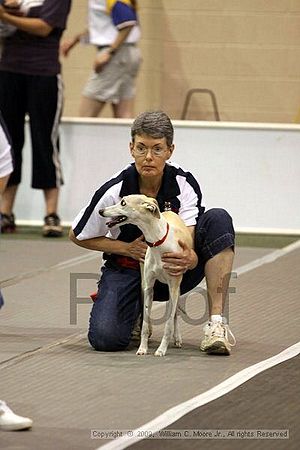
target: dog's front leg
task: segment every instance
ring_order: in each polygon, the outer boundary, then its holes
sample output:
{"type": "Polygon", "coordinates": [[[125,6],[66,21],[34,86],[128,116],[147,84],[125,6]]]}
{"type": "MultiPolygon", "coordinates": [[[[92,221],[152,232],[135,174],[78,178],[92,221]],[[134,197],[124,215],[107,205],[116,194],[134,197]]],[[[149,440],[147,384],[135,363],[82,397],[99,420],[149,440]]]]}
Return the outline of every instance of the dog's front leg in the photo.
{"type": "Polygon", "coordinates": [[[146,355],[148,350],[148,340],[151,333],[151,312],[153,297],[153,288],[154,282],[151,286],[145,286],[144,293],[144,301],[143,316],[143,320],[141,334],[141,340],[139,348],[136,353],[138,355],[146,355]]]}
{"type": "Polygon", "coordinates": [[[143,355],[147,354],[148,348],[148,340],[152,332],[151,325],[151,310],[153,298],[153,288],[155,280],[153,274],[150,270],[151,264],[150,260],[149,249],[148,248],[145,259],[145,263],[141,267],[142,286],[143,308],[143,320],[141,334],[141,340],[139,348],[136,353],[138,355],[143,355]]]}

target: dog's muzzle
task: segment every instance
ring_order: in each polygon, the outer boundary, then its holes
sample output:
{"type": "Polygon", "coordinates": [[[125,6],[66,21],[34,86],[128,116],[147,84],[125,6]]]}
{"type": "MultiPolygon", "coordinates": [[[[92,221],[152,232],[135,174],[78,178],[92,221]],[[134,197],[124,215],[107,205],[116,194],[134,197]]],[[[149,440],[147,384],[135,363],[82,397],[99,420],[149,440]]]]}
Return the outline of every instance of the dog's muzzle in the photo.
{"type": "MultiPolygon", "coordinates": [[[[127,220],[127,216],[123,215],[118,215],[120,216],[113,217],[112,220],[108,221],[106,224],[109,228],[113,228],[112,227],[121,223],[127,220]]],[[[105,209],[101,209],[100,208],[99,213],[102,217],[107,217],[105,214],[105,209]]]]}

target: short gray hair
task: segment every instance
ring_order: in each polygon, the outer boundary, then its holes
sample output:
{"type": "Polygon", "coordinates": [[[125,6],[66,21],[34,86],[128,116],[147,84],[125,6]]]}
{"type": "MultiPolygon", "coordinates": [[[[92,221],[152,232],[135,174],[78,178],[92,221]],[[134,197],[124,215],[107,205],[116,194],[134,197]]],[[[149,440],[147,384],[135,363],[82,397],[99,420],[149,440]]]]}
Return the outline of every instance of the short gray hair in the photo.
{"type": "Polygon", "coordinates": [[[168,147],[172,146],[173,141],[174,131],[173,126],[170,119],[167,114],[162,111],[147,111],[138,115],[136,119],[135,119],[131,128],[131,136],[133,142],[136,135],[142,135],[144,134],[152,137],[153,138],[161,138],[165,137],[168,147]]]}

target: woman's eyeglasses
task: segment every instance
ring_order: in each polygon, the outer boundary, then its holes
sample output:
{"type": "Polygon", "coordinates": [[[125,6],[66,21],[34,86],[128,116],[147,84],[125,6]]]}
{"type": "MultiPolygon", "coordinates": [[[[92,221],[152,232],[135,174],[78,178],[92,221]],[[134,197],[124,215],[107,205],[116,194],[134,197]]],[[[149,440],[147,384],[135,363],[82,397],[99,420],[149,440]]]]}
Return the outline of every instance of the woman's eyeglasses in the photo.
{"type": "Polygon", "coordinates": [[[165,153],[166,149],[166,148],[159,147],[149,148],[142,146],[136,146],[135,148],[134,146],[134,151],[137,156],[144,156],[148,154],[148,151],[150,151],[152,155],[157,156],[161,156],[165,153]]]}

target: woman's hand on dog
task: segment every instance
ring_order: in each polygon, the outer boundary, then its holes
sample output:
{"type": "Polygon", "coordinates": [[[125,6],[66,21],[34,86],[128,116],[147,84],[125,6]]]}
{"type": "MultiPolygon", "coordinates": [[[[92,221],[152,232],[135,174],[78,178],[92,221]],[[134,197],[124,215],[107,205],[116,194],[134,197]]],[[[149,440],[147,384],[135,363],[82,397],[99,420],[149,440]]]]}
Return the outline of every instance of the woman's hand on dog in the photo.
{"type": "Polygon", "coordinates": [[[146,253],[148,247],[144,240],[144,236],[142,235],[130,243],[128,243],[127,252],[128,250],[128,256],[140,262],[144,262],[146,253]]]}
{"type": "Polygon", "coordinates": [[[190,270],[196,267],[198,263],[198,259],[197,255],[194,250],[187,246],[184,242],[179,240],[178,242],[183,251],[179,252],[172,252],[164,253],[162,257],[162,262],[164,263],[163,267],[170,275],[175,276],[179,276],[184,274],[188,270],[190,270]]]}

